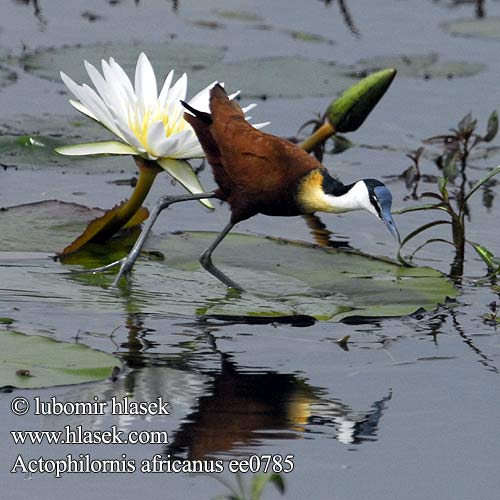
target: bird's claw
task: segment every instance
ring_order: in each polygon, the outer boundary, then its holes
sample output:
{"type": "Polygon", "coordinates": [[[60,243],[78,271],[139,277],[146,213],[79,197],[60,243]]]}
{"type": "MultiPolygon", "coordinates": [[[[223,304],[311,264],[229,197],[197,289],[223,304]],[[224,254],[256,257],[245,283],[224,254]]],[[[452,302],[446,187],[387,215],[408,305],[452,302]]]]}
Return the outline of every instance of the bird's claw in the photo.
{"type": "Polygon", "coordinates": [[[108,264],[104,266],[99,267],[90,269],[76,270],[72,270],[68,273],[71,274],[75,274],[73,275],[82,274],[96,274],[102,272],[104,272],[117,266],[121,264],[126,259],[124,258],[118,260],[108,264]]]}
{"type": "Polygon", "coordinates": [[[128,278],[128,276],[133,267],[135,260],[136,259],[130,259],[129,256],[128,256],[117,262],[121,262],[121,265],[117,275],[112,285],[113,287],[117,287],[122,277],[128,278]]]}

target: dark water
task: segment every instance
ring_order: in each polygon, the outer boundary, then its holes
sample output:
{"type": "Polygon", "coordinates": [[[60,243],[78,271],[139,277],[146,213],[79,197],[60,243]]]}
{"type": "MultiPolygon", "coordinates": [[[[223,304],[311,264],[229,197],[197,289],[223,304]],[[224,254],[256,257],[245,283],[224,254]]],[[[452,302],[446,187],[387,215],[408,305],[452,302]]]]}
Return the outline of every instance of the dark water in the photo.
{"type": "MultiPolygon", "coordinates": [[[[2,427],[0,445],[2,489],[6,498],[53,498],[57,493],[74,498],[210,498],[225,491],[214,479],[204,475],[174,474],[75,474],[56,479],[50,474],[8,474],[19,452],[26,458],[55,458],[88,453],[94,458],[119,458],[124,454],[138,462],[159,454],[195,459],[231,459],[257,455],[293,455],[294,471],[286,475],[287,498],[492,499],[499,497],[499,339],[497,329],[482,319],[499,293],[495,283],[476,281],[485,271],[482,262],[469,252],[457,306],[410,318],[380,320],[366,324],[223,322],[128,311],[125,300],[108,314],[76,313],[55,304],[43,311],[0,285],[1,315],[15,317],[25,331],[78,341],[117,355],[128,367],[115,382],[0,394],[2,427]],[[154,417],[114,416],[14,416],[8,407],[14,395],[71,401],[132,397],[137,401],[153,401],[160,396],[171,403],[171,415],[154,417]],[[170,444],[114,445],[13,445],[9,430],[60,430],[66,425],[82,425],[85,429],[168,430],[170,444]],[[348,351],[336,343],[349,334],[348,351]]],[[[228,47],[227,60],[294,54],[352,64],[363,58],[392,54],[439,54],[441,59],[485,63],[489,68],[476,76],[464,78],[398,78],[366,124],[349,138],[361,146],[325,160],[343,180],[399,175],[410,163],[404,154],[420,145],[420,139],[448,131],[469,110],[483,123],[500,101],[498,52],[500,42],[450,36],[441,28],[444,21],[475,17],[473,4],[450,9],[451,2],[414,1],[342,2],[349,10],[347,17],[339,2],[302,1],[248,2],[142,1],[24,2],[5,0],[0,9],[0,44],[16,55],[35,48],[100,41],[161,42],[175,34],[177,41],[228,47]],[[271,29],[255,29],[250,22],[214,15],[214,8],[257,13],[271,29]],[[322,35],[335,44],[307,42],[291,38],[283,30],[298,30],[322,35]],[[218,30],[199,26],[199,20],[220,23],[218,30]]],[[[92,205],[110,205],[130,194],[130,188],[102,182],[120,177],[115,174],[90,175],[9,169],[0,171],[0,207],[52,198],[92,205]]],[[[0,90],[1,121],[6,124],[20,114],[71,113],[61,86],[17,69],[18,82],[0,90]]],[[[273,120],[268,131],[289,136],[316,112],[324,110],[330,98],[306,98],[262,100],[252,113],[256,121],[273,120]]],[[[397,248],[365,213],[323,218],[328,227],[365,251],[393,257],[397,248]]],[[[499,254],[496,185],[472,202],[469,236],[499,254]]],[[[224,206],[209,214],[194,206],[173,209],[156,226],[157,233],[183,229],[219,231],[229,217],[224,206]]],[[[303,219],[284,220],[259,217],[241,225],[240,231],[311,241],[303,219]]],[[[450,259],[447,248],[428,247],[420,261],[448,272],[450,259]]],[[[396,218],[402,234],[407,234],[426,217],[411,214],[396,218]]],[[[401,180],[391,183],[396,206],[405,206],[408,192],[401,180]]],[[[471,177],[478,178],[499,159],[474,159],[471,177]]],[[[499,2],[485,1],[486,17],[500,16],[499,2]]],[[[149,199],[150,204],[166,187],[160,181],[149,199]]],[[[422,166],[429,175],[437,172],[430,160],[422,166]]],[[[271,486],[264,498],[278,498],[271,486]]]]}

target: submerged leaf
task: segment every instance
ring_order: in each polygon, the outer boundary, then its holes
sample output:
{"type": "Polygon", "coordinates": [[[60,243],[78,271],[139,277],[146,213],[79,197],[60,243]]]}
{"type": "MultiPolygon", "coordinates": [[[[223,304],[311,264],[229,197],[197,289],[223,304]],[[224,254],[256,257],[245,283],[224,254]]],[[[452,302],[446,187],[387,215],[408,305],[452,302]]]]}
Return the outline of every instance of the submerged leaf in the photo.
{"type": "Polygon", "coordinates": [[[225,49],[211,47],[207,45],[196,45],[171,42],[166,42],[158,44],[144,43],[135,45],[127,43],[119,43],[67,46],[56,48],[41,49],[31,53],[25,53],[21,59],[21,62],[25,68],[41,77],[56,81],[60,81],[59,71],[63,71],[76,81],[88,81],[88,76],[81,61],[86,60],[95,65],[102,59],[107,59],[111,57],[118,61],[128,75],[133,75],[135,70],[138,55],[142,52],[146,53],[151,61],[153,67],[163,68],[167,71],[174,67],[179,77],[184,72],[190,72],[190,88],[194,91],[203,89],[212,80],[204,82],[196,77],[196,72],[204,68],[209,68],[224,57],[225,49]]]}
{"type": "MultiPolygon", "coordinates": [[[[100,209],[87,207],[83,205],[53,200],[39,202],[9,207],[0,212],[0,226],[2,230],[2,252],[41,252],[52,254],[64,247],[80,233],[84,231],[90,220],[105,216],[105,211],[100,209]]],[[[140,209],[137,214],[137,218],[133,218],[125,228],[137,225],[148,216],[146,209],[140,209]]]]}
{"type": "Polygon", "coordinates": [[[485,70],[487,66],[481,63],[461,61],[439,61],[439,56],[435,53],[428,54],[419,54],[397,55],[379,56],[368,59],[361,60],[358,64],[361,71],[370,72],[387,67],[392,67],[396,68],[400,77],[421,78],[427,79],[434,78],[448,78],[473,76],[485,70]]]}
{"type": "Polygon", "coordinates": [[[181,75],[183,71],[189,72],[190,88],[195,91],[203,88],[212,81],[223,79],[230,90],[241,89],[243,97],[275,96],[280,97],[329,96],[350,85],[358,79],[350,67],[336,64],[332,61],[317,60],[294,56],[286,56],[230,62],[223,61],[226,49],[197,45],[191,45],[170,42],[163,44],[103,44],[45,49],[23,56],[23,64],[27,69],[44,78],[58,81],[60,69],[77,81],[88,81],[81,61],[85,59],[95,64],[103,58],[113,57],[118,60],[128,74],[133,74],[138,55],[141,51],[146,52],[154,67],[165,68],[175,68],[176,74],[181,75]]]}
{"type": "Polygon", "coordinates": [[[18,77],[16,73],[6,68],[4,68],[0,66],[0,88],[10,85],[16,82],[18,77]]]}
{"type": "MultiPolygon", "coordinates": [[[[311,245],[246,235],[230,234],[218,248],[215,261],[222,271],[242,285],[248,291],[241,294],[227,294],[227,289],[200,266],[199,255],[215,240],[216,233],[183,233],[161,238],[148,237],[145,250],[154,250],[165,255],[162,260],[138,259],[133,274],[134,285],[127,312],[134,311],[186,316],[205,315],[220,317],[276,317],[307,316],[326,321],[338,321],[352,317],[379,317],[408,315],[420,309],[431,310],[457,293],[451,282],[438,272],[428,268],[404,268],[396,264],[354,253],[343,252],[333,249],[321,249],[311,245]]],[[[107,245],[91,247],[70,257],[65,265],[45,259],[23,264],[22,254],[12,252],[10,259],[21,259],[17,266],[2,266],[2,283],[9,283],[8,289],[0,289],[0,301],[8,308],[14,308],[22,301],[25,315],[31,306],[36,310],[47,307],[48,303],[82,316],[116,313],[116,290],[103,288],[96,284],[112,283],[113,275],[67,274],[70,269],[81,271],[82,267],[97,267],[124,256],[128,248],[121,247],[120,253],[110,254],[113,249],[107,245]],[[30,300],[26,300],[26,288],[30,289],[30,300]],[[46,294],[47,286],[52,294],[46,294]]],[[[49,314],[41,323],[52,322],[49,314]]],[[[54,230],[48,229],[47,239],[54,230]]]]}
{"type": "Polygon", "coordinates": [[[496,262],[495,257],[492,252],[485,247],[477,243],[469,241],[469,242],[479,256],[486,264],[490,272],[499,272],[495,269],[500,269],[498,262],[496,262]]]}
{"type": "Polygon", "coordinates": [[[103,352],[92,349],[82,344],[59,342],[45,337],[25,335],[17,332],[0,329],[0,387],[37,388],[82,383],[100,380],[110,377],[113,371],[120,363],[116,358],[103,352]]]}
{"type": "Polygon", "coordinates": [[[262,496],[265,486],[269,483],[274,484],[280,493],[284,495],[285,489],[285,484],[283,479],[280,474],[272,473],[267,474],[261,473],[255,476],[252,481],[251,486],[251,500],[260,500],[262,496]]]}
{"type": "Polygon", "coordinates": [[[246,11],[238,10],[216,9],[213,12],[217,15],[223,18],[245,22],[263,22],[264,18],[254,13],[246,11]]]}
{"type": "Polygon", "coordinates": [[[451,34],[455,36],[459,36],[492,39],[500,40],[500,18],[496,17],[489,17],[485,18],[477,19],[472,18],[460,19],[453,21],[444,24],[445,29],[451,34]]]}
{"type": "Polygon", "coordinates": [[[496,111],[493,111],[489,117],[488,120],[487,127],[487,131],[484,137],[483,136],[483,141],[487,142],[491,142],[496,136],[497,135],[499,126],[498,115],[496,111]]]}
{"type": "Polygon", "coordinates": [[[63,249],[60,255],[67,255],[76,252],[89,243],[95,243],[104,242],[122,228],[130,228],[140,224],[149,216],[148,210],[143,207],[136,211],[130,219],[125,222],[120,216],[120,212],[126,203],[126,200],[120,204],[107,211],[102,215],[92,220],[81,234],[70,244],[63,249]]]}

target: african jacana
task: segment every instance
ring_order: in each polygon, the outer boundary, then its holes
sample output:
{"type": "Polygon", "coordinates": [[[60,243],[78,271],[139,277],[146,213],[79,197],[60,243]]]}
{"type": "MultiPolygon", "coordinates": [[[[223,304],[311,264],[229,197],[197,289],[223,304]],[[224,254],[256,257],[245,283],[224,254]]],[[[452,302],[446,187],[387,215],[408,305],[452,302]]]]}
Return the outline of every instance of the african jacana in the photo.
{"type": "Polygon", "coordinates": [[[241,288],[213,265],[211,258],[213,251],[237,223],[259,214],[274,216],[294,216],[322,212],[337,213],[365,209],[384,222],[392,234],[399,240],[399,234],[391,214],[392,197],[388,188],[378,180],[365,178],[347,186],[330,176],[325,167],[302,149],[286,140],[257,130],[246,121],[241,108],[237,102],[229,100],[223,88],[217,84],[210,91],[210,113],[201,112],[182,102],[188,112],[183,115],[194,129],[213,171],[215,181],[218,187],[214,192],[162,197],[154,208],[142,233],[130,253],[122,262],[115,284],[130,271],[156,218],[163,209],[176,202],[209,198],[215,198],[228,202],[231,212],[231,220],[200,258],[200,262],[205,269],[229,287],[241,288]]]}

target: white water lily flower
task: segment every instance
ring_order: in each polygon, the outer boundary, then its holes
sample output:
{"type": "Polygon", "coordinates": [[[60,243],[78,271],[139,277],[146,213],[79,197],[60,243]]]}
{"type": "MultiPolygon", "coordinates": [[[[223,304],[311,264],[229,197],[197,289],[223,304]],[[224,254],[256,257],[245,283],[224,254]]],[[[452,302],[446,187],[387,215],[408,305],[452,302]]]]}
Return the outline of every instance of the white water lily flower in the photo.
{"type": "MultiPolygon", "coordinates": [[[[174,70],[170,71],[159,93],[153,67],[145,54],[141,53],[137,61],[134,85],[120,65],[112,57],[109,61],[102,60],[102,74],[92,65],[85,60],[84,65],[96,90],[85,84],[79,85],[61,71],[61,78],[68,88],[78,100],[70,99],[70,103],[79,111],[100,123],[119,139],[60,147],[55,150],[62,155],[81,156],[101,154],[122,155],[138,155],[146,159],[155,161],[192,193],[204,192],[194,171],[186,160],[192,158],[203,157],[204,153],[193,129],[183,118],[184,108],[180,101],[186,100],[187,84],[187,77],[185,73],[172,85],[174,70]]],[[[202,111],[209,111],[209,90],[217,82],[213,82],[188,101],[191,106],[202,111]]],[[[245,113],[257,105],[252,104],[242,109],[245,113]]],[[[253,126],[259,129],[268,123],[262,123],[253,126]]],[[[233,99],[239,92],[229,96],[233,99]]]]}

